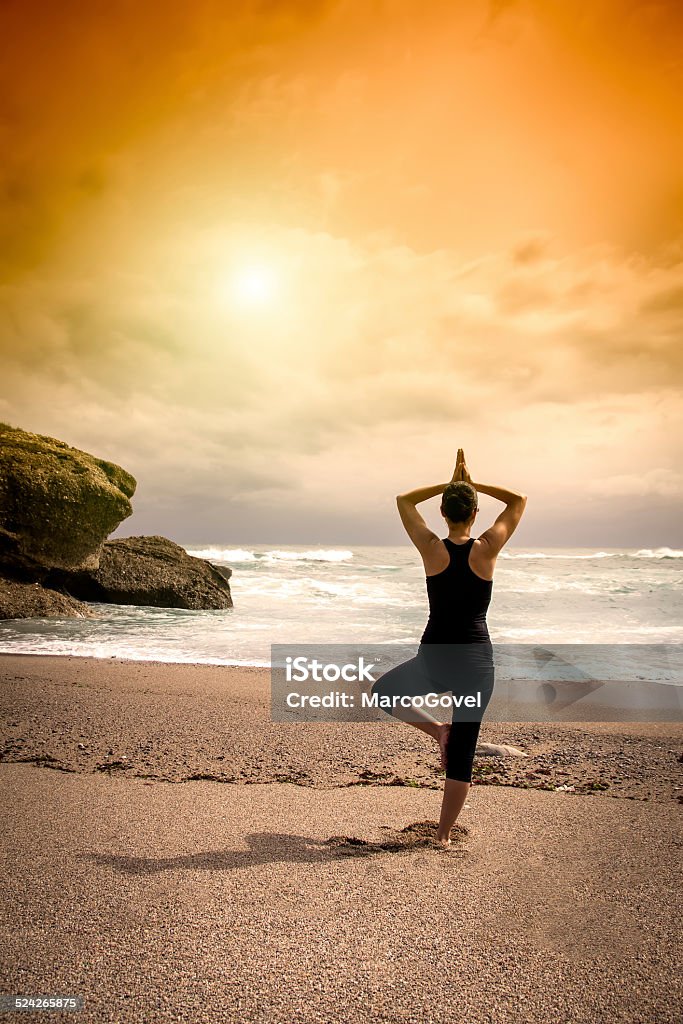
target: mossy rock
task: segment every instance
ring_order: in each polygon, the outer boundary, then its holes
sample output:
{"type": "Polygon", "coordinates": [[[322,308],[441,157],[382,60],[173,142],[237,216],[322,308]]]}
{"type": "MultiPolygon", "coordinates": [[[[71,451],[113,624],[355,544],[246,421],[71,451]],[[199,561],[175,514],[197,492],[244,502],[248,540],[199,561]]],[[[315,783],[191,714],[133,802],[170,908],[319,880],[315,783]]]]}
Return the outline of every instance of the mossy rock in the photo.
{"type": "Polygon", "coordinates": [[[136,488],[136,480],[119,466],[72,447],[55,438],[31,433],[0,423],[0,566],[4,572],[21,579],[42,580],[49,569],[97,569],[103,541],[133,511],[130,500],[136,488]]]}

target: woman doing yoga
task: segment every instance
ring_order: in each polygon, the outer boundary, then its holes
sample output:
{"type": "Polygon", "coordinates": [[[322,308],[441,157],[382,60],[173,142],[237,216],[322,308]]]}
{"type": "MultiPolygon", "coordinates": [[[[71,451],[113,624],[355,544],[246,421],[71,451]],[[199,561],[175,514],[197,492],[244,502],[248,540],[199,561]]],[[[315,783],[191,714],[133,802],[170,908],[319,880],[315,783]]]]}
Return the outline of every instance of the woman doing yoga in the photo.
{"type": "Polygon", "coordinates": [[[374,693],[395,703],[389,713],[429,734],[438,743],[446,775],[437,841],[448,847],[453,826],[465,802],[472,778],[472,765],[483,714],[493,692],[494,678],[493,651],[485,617],[491,596],[494,569],[497,556],[518,525],[526,505],[526,495],[472,481],[460,448],[451,482],[417,489],[397,497],[398,510],[404,527],[423,559],[429,603],[429,619],[416,657],[384,674],[372,687],[374,693]],[[416,705],[407,710],[399,697],[444,692],[479,694],[479,707],[464,714],[453,705],[451,723],[441,723],[416,705]],[[469,536],[478,510],[477,493],[488,494],[506,505],[492,526],[476,539],[469,536]],[[440,509],[448,528],[448,536],[442,540],[430,530],[415,506],[439,494],[443,496],[440,509]]]}

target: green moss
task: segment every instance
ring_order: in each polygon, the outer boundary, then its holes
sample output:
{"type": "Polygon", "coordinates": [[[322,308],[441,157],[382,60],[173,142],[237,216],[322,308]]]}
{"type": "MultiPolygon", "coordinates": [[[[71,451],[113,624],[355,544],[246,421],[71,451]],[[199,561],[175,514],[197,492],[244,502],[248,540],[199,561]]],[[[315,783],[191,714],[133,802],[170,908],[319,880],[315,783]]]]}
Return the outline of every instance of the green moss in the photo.
{"type": "Polygon", "coordinates": [[[14,536],[11,557],[14,563],[23,556],[37,564],[70,568],[94,564],[103,541],[132,511],[130,499],[136,488],[136,480],[119,466],[72,447],[57,439],[28,432],[2,424],[0,428],[0,529],[14,536]]]}

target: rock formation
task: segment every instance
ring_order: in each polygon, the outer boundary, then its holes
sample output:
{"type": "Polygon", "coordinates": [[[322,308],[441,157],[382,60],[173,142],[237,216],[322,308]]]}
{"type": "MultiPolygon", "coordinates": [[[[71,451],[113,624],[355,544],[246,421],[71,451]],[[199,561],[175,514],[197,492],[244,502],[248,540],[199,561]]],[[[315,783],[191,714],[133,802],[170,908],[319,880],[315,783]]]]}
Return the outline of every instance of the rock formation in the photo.
{"type": "Polygon", "coordinates": [[[50,617],[89,618],[93,617],[93,613],[88,606],[66,595],[44,587],[37,583],[28,583],[0,577],[0,619],[39,618],[50,617]]]}
{"type": "Polygon", "coordinates": [[[61,441],[0,424],[0,566],[4,574],[23,580],[41,581],[50,568],[76,569],[97,568],[101,548],[105,539],[133,510],[129,499],[137,488],[135,479],[118,466],[71,447],[61,441]]]}
{"type": "Polygon", "coordinates": [[[228,580],[232,570],[216,567],[206,560],[190,556],[181,546],[161,536],[142,536],[104,542],[98,569],[72,573],[53,571],[46,579],[47,585],[56,586],[81,600],[121,604],[192,609],[223,609],[233,607],[228,580]]]}
{"type": "Polygon", "coordinates": [[[132,513],[131,499],[137,481],[119,466],[72,447],[59,440],[0,424],[0,619],[35,617],[91,617],[94,612],[78,600],[192,609],[223,609],[233,607],[228,580],[232,570],[219,568],[202,559],[190,557],[178,544],[159,536],[106,541],[109,534],[132,513]]]}

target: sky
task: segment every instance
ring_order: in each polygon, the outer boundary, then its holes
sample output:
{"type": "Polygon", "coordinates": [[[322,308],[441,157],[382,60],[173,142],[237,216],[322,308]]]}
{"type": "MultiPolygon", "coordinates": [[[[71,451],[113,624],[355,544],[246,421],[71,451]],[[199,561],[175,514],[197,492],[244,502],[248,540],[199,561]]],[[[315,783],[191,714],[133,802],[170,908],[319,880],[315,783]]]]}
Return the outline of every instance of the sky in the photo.
{"type": "MultiPolygon", "coordinates": [[[[121,465],[138,479],[133,513],[116,535],[162,534],[182,543],[394,544],[404,539],[395,509],[395,493],[450,479],[458,447],[464,448],[473,480],[526,492],[528,509],[512,543],[518,546],[683,547],[680,378],[683,361],[683,8],[672,0],[467,0],[230,0],[116,2],[5,0],[1,8],[0,137],[3,152],[0,236],[0,420],[63,440],[121,465]]],[[[492,522],[501,505],[483,497],[475,535],[492,522]]],[[[444,534],[436,500],[425,506],[428,523],[444,534]]]]}

